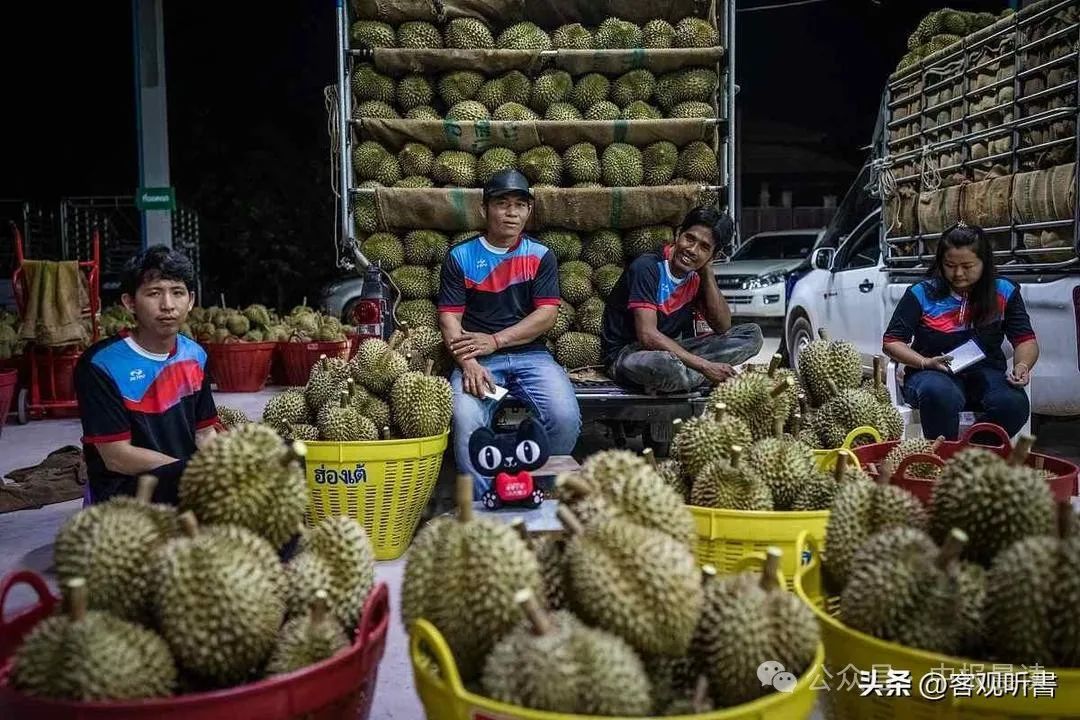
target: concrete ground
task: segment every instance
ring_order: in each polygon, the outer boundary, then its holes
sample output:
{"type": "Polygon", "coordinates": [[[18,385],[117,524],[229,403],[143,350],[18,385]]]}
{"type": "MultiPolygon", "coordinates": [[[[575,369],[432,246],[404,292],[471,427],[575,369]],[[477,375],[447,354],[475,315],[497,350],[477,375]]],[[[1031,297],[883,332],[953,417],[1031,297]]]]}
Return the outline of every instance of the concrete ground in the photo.
{"type": "MultiPolygon", "coordinates": [[[[407,653],[407,637],[396,608],[404,564],[403,559],[377,563],[376,578],[389,586],[394,611],[384,659],[380,668],[372,720],[415,720],[424,716],[419,700],[414,691],[412,673],[407,653]]],[[[55,590],[55,580],[52,571],[52,540],[60,526],[81,507],[81,499],[48,506],[38,509],[0,515],[0,577],[15,569],[26,568],[44,575],[55,590]]],[[[50,452],[64,445],[79,443],[80,429],[78,420],[50,420],[31,423],[25,426],[7,425],[0,436],[0,478],[13,469],[37,464],[50,452]]],[[[1080,461],[1080,423],[1045,423],[1039,430],[1038,450],[1080,461]]],[[[218,404],[243,409],[253,420],[260,417],[262,407],[274,391],[267,390],[259,393],[243,394],[215,394],[218,404]]],[[[9,614],[33,602],[33,595],[25,587],[14,591],[1,611],[9,614]]],[[[605,435],[589,429],[584,436],[578,450],[588,454],[607,447],[605,435]]],[[[754,361],[763,363],[775,352],[779,342],[777,337],[768,337],[761,353],[754,361]]],[[[452,469],[444,462],[444,477],[452,477],[452,469]]]]}

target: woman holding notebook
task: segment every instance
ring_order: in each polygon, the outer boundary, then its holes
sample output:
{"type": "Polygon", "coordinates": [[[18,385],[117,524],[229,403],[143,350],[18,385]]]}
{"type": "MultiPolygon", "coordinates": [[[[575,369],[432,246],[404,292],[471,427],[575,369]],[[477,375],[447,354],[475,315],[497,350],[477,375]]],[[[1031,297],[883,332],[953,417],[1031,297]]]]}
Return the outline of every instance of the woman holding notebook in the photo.
{"type": "Polygon", "coordinates": [[[1040,353],[1017,283],[996,276],[990,244],[981,228],[961,223],[944,231],[926,279],[909,287],[898,304],[883,339],[883,352],[905,368],[902,389],[906,403],[919,410],[925,438],[957,439],[960,413],[965,410],[982,411],[984,421],[999,425],[1014,436],[1025,423],[1031,409],[1024,389],[1040,353]],[[1008,368],[1002,345],[1006,338],[1014,349],[1012,367],[1008,368]],[[965,363],[953,365],[953,353],[965,363]]]}

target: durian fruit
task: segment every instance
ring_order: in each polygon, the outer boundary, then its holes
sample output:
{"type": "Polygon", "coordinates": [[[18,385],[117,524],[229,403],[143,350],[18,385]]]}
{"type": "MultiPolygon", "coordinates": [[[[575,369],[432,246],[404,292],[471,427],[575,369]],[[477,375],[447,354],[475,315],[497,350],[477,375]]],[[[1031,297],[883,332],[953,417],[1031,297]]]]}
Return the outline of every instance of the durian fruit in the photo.
{"type": "Polygon", "coordinates": [[[486,120],[490,120],[490,114],[486,106],[477,100],[464,100],[449,107],[445,115],[445,119],[449,121],[472,122],[486,120]]]}
{"type": "Polygon", "coordinates": [[[706,68],[691,68],[665,74],[658,78],[655,97],[659,105],[666,110],[686,101],[712,102],[718,85],[718,76],[714,70],[706,68]]]}
{"type": "Polygon", "coordinates": [[[385,395],[397,377],[408,370],[408,361],[389,344],[375,337],[362,342],[356,354],[350,362],[350,369],[353,379],[375,394],[385,395]]]}
{"type": "Polygon", "coordinates": [[[692,694],[684,694],[676,698],[662,708],[661,715],[668,716],[697,715],[713,711],[714,706],[709,695],[709,688],[707,676],[701,675],[698,680],[698,684],[692,694]]]}
{"type": "Polygon", "coordinates": [[[599,337],[585,333],[571,331],[563,334],[556,341],[555,358],[565,368],[572,370],[589,367],[598,367],[601,363],[601,345],[599,337]]]}
{"type": "Polygon", "coordinates": [[[523,105],[529,102],[531,91],[531,82],[522,72],[514,70],[485,82],[477,93],[476,100],[482,103],[492,112],[502,105],[513,102],[523,105]]]}
{"type": "Polygon", "coordinates": [[[219,435],[197,451],[184,468],[179,484],[179,507],[181,511],[193,511],[208,524],[235,524],[264,538],[275,548],[280,547],[295,533],[301,522],[307,506],[307,489],[302,462],[307,450],[301,442],[286,446],[276,432],[266,425],[250,424],[224,435],[219,435]]]}
{"type": "Polygon", "coordinates": [[[561,538],[550,535],[534,537],[530,534],[523,519],[519,517],[511,521],[511,526],[529,547],[536,557],[542,575],[542,605],[546,610],[555,611],[565,608],[565,591],[566,585],[564,555],[565,542],[561,538]]]}
{"type": "Polygon", "coordinates": [[[610,100],[620,107],[625,107],[636,101],[642,101],[647,102],[652,96],[655,90],[656,82],[655,76],[648,69],[636,69],[619,76],[612,84],[610,90],[610,100]]]}
{"type": "MultiPolygon", "coordinates": [[[[690,486],[677,460],[669,458],[661,462],[657,460],[652,448],[644,448],[641,454],[666,484],[674,490],[685,502],[689,502],[690,486]]],[[[681,424],[681,419],[676,419],[676,423],[681,424]]]]}
{"type": "Polygon", "coordinates": [[[445,258],[449,245],[449,238],[442,233],[432,230],[415,230],[408,233],[404,239],[404,253],[406,262],[412,265],[425,266],[435,263],[442,262],[445,258]]]}
{"type": "Polygon", "coordinates": [[[548,106],[544,113],[543,119],[554,121],[566,121],[579,120],[583,119],[582,113],[573,104],[566,102],[554,102],[548,106]]]}
{"type": "Polygon", "coordinates": [[[231,430],[240,426],[251,422],[250,418],[246,415],[243,410],[226,406],[218,406],[217,411],[218,419],[227,430],[231,430]]]}
{"type": "Polygon", "coordinates": [[[13,688],[30,696],[83,702],[132,700],[171,696],[176,689],[178,672],[168,646],[156,633],[137,624],[122,620],[106,612],[88,609],[86,579],[72,576],[63,583],[67,610],[44,619],[31,630],[15,652],[8,680],[13,688]]]}
{"type": "Polygon", "coordinates": [[[592,32],[578,22],[558,27],[552,35],[552,46],[556,49],[571,49],[586,50],[595,48],[595,40],[592,32]]]}
{"type": "Polygon", "coordinates": [[[406,265],[391,271],[390,276],[400,291],[402,299],[417,299],[429,297],[431,284],[430,271],[427,267],[419,265],[406,265]]]}
{"type": "Polygon", "coordinates": [[[581,113],[585,113],[588,109],[597,103],[608,98],[611,84],[609,79],[605,75],[598,73],[588,73],[580,77],[576,82],[569,96],[569,100],[581,113]]]}
{"type": "Polygon", "coordinates": [[[563,164],[568,181],[573,183],[584,182],[596,182],[600,180],[601,176],[600,162],[595,145],[583,142],[572,145],[565,150],[562,157],[563,164]]]}
{"type": "Polygon", "coordinates": [[[642,653],[677,656],[687,653],[702,609],[702,589],[694,555],[687,545],[660,531],[640,525],[615,512],[601,511],[585,526],[568,507],[560,506],[556,512],[571,534],[566,543],[566,557],[571,605],[586,623],[619,635],[642,653]]]}
{"type": "Polygon", "coordinates": [[[706,119],[715,117],[716,111],[713,106],[709,103],[697,101],[689,101],[680,103],[671,109],[667,116],[671,118],[699,118],[706,119]]]}
{"type": "Polygon", "coordinates": [[[750,429],[742,419],[726,412],[726,407],[712,406],[702,416],[681,422],[678,432],[674,434],[671,446],[671,453],[678,461],[684,472],[690,477],[697,477],[709,463],[729,458],[732,446],[749,447],[752,441],[750,429]]]}
{"type": "Polygon", "coordinates": [[[643,27],[642,47],[647,48],[670,48],[674,46],[675,36],[675,29],[668,21],[661,19],[654,19],[647,22],[643,27]]]}
{"type": "Polygon", "coordinates": [[[340,394],[338,403],[328,402],[319,413],[316,424],[321,438],[325,440],[339,442],[369,441],[378,439],[378,432],[376,427],[370,419],[361,415],[351,403],[347,391],[340,394]]]}
{"type": "Polygon", "coordinates": [[[476,165],[476,178],[478,183],[485,184],[500,171],[508,169],[516,169],[518,162],[518,156],[514,151],[504,147],[493,147],[485,151],[479,158],[476,165]]]}
{"type": "MultiPolygon", "coordinates": [[[[669,716],[675,714],[692,714],[692,711],[677,713],[669,712],[669,709],[684,701],[691,693],[696,693],[694,676],[697,671],[695,659],[691,654],[681,657],[659,656],[643,656],[643,660],[652,685],[654,712],[663,716],[669,716]]],[[[715,568],[708,566],[710,572],[715,573],[715,568]]]]}
{"type": "Polygon", "coordinates": [[[908,527],[925,531],[929,525],[926,511],[917,498],[905,489],[889,484],[892,468],[885,464],[875,482],[847,482],[838,487],[835,493],[826,527],[823,567],[831,587],[841,591],[848,581],[855,555],[868,538],[878,532],[894,526],[908,527]]]}
{"type": "Polygon", "coordinates": [[[353,116],[356,119],[400,119],[400,114],[395,110],[393,106],[385,102],[376,100],[359,102],[354,109],[353,116]]]}
{"type": "Polygon", "coordinates": [[[972,539],[965,552],[966,557],[988,567],[999,552],[1015,542],[1031,536],[1050,535],[1054,530],[1055,510],[1053,496],[1041,472],[1023,465],[1034,442],[1032,436],[1024,436],[1019,439],[1008,460],[1002,460],[990,451],[974,448],[963,450],[950,458],[933,485],[930,507],[931,524],[930,531],[934,538],[942,538],[953,528],[960,528],[972,539]]]}
{"type": "Polygon", "coordinates": [[[600,49],[633,49],[642,47],[643,39],[643,32],[641,28],[633,23],[621,20],[616,17],[609,17],[598,26],[594,34],[595,46],[600,49]]]}
{"type": "MultiPolygon", "coordinates": [[[[900,463],[909,456],[915,454],[925,454],[936,455],[937,451],[944,440],[943,436],[933,441],[920,438],[914,438],[901,442],[891,449],[883,461],[895,468],[899,468],[900,463]]],[[[907,467],[906,472],[908,477],[924,479],[936,479],[941,471],[941,467],[935,464],[927,462],[928,463],[913,463],[907,467]]]]}
{"type": "Polygon", "coordinates": [[[775,380],[766,373],[754,372],[745,372],[715,386],[710,393],[708,402],[712,405],[723,403],[731,413],[743,419],[750,428],[754,441],[774,436],[777,422],[785,424],[794,408],[791,403],[794,380],[789,376],[776,376],[775,380]]]}
{"type": "Polygon", "coordinates": [[[550,185],[557,186],[561,184],[563,168],[562,159],[557,151],[553,147],[546,145],[541,145],[526,150],[518,156],[518,168],[521,172],[532,183],[536,185],[550,185]]]}
{"type": "Polygon", "coordinates": [[[663,225],[652,225],[629,229],[623,236],[623,246],[627,259],[633,259],[644,253],[658,250],[666,244],[673,242],[673,232],[670,227],[663,225]]]}
{"type": "Polygon", "coordinates": [[[641,150],[627,143],[612,143],[605,148],[601,158],[602,179],[605,185],[612,187],[631,187],[641,185],[644,175],[644,168],[641,150]]]}
{"type": "Polygon", "coordinates": [[[284,440],[298,440],[306,442],[315,441],[319,440],[319,433],[318,428],[314,425],[305,423],[287,425],[280,431],[281,435],[284,440]]]}
{"type": "Polygon", "coordinates": [[[358,103],[370,100],[377,100],[386,103],[392,102],[395,97],[395,83],[393,79],[376,71],[372,64],[356,64],[353,72],[351,83],[353,97],[358,103]]]}
{"type": "Polygon", "coordinates": [[[312,368],[308,381],[304,389],[304,394],[310,413],[317,413],[328,400],[339,393],[349,375],[349,368],[346,362],[340,358],[330,358],[322,354],[319,359],[312,368]]]}
{"type": "Polygon", "coordinates": [[[963,565],[957,561],[969,538],[960,529],[953,529],[940,549],[925,532],[900,525],[871,536],[854,556],[850,577],[841,596],[840,611],[846,625],[879,638],[917,649],[952,655],[961,652],[969,644],[968,633],[982,630],[978,625],[971,627],[970,619],[980,624],[985,596],[985,579],[981,568],[975,569],[971,578],[983,588],[961,585],[958,575],[963,572],[963,565]],[[960,595],[961,588],[976,592],[960,595]]]}
{"type": "Polygon", "coordinates": [[[881,417],[881,408],[868,393],[859,389],[836,390],[832,378],[825,380],[832,397],[814,415],[813,423],[816,433],[827,448],[836,448],[841,446],[850,432],[859,427],[866,426],[877,427],[881,417]]]}
{"type": "Polygon", "coordinates": [[[394,28],[386,23],[366,20],[362,20],[351,24],[350,35],[353,47],[380,48],[392,48],[397,46],[396,34],[394,28]]]}
{"type": "Polygon", "coordinates": [[[792,510],[796,498],[802,485],[814,475],[814,460],[812,451],[802,443],[784,435],[782,421],[776,421],[775,436],[758,440],[750,449],[747,460],[771,490],[774,502],[774,509],[784,511],[792,510]]]}
{"type": "Polygon", "coordinates": [[[845,482],[871,482],[871,478],[856,465],[848,467],[848,453],[838,453],[831,474],[816,469],[798,488],[791,509],[795,511],[819,511],[829,509],[832,503],[838,488],[845,482]]]}
{"type": "Polygon", "coordinates": [[[315,664],[331,657],[348,647],[349,643],[348,639],[335,619],[327,614],[327,593],[321,589],[317,591],[308,614],[295,617],[286,623],[280,632],[277,642],[268,661],[266,671],[268,675],[285,674],[315,664]]]}
{"type": "Polygon", "coordinates": [[[716,180],[719,176],[719,171],[716,153],[711,146],[702,141],[695,141],[686,145],[680,152],[674,172],[679,176],[695,182],[707,183],[716,180]]]}
{"type": "Polygon", "coordinates": [[[886,364],[884,358],[879,355],[875,355],[873,359],[873,372],[871,377],[864,380],[860,386],[863,390],[868,392],[879,404],[892,406],[892,400],[885,382],[885,368],[886,364]]]}
{"type": "Polygon", "coordinates": [[[659,141],[646,147],[642,153],[643,173],[643,181],[645,185],[654,186],[664,185],[670,182],[674,174],[679,158],[679,152],[677,146],[668,141],[659,141]]]}
{"type": "Polygon", "coordinates": [[[320,591],[326,592],[326,607],[342,629],[351,634],[356,628],[363,605],[374,584],[374,554],[369,538],[362,525],[351,518],[343,516],[331,516],[320,521],[314,527],[306,529],[300,539],[299,550],[284,569],[288,580],[287,607],[290,617],[303,616],[308,612],[320,591]]]}
{"type": "Polygon", "coordinates": [[[495,40],[489,28],[482,21],[471,18],[455,18],[449,21],[444,29],[444,40],[447,48],[460,49],[495,49],[495,40]]]}
{"type": "Polygon", "coordinates": [[[603,229],[592,232],[587,238],[585,246],[580,258],[596,269],[606,265],[620,265],[623,260],[623,250],[621,237],[618,232],[610,229],[603,229]]]}
{"type": "Polygon", "coordinates": [[[560,295],[573,305],[577,306],[593,295],[593,288],[591,280],[592,268],[586,263],[576,260],[571,260],[561,264],[558,270],[560,295]]]}
{"type": "MultiPolygon", "coordinates": [[[[388,403],[376,395],[370,392],[350,379],[348,383],[349,403],[360,415],[369,419],[377,429],[390,422],[390,409],[388,403]]],[[[370,438],[370,428],[365,433],[370,438]]]]}
{"type": "Polygon", "coordinates": [[[861,354],[853,344],[845,341],[836,341],[830,340],[824,328],[819,328],[819,340],[814,340],[801,350],[798,357],[798,368],[802,383],[814,407],[819,407],[840,390],[859,388],[862,380],[861,354]],[[827,380],[832,380],[836,387],[834,392],[828,384],[827,380]]]}
{"type": "Polygon", "coordinates": [[[506,102],[495,109],[492,115],[492,119],[498,121],[520,121],[518,122],[538,120],[540,116],[530,108],[518,102],[506,102]]]}
{"type": "Polygon", "coordinates": [[[543,51],[552,49],[552,42],[547,33],[534,23],[526,21],[512,25],[504,30],[499,36],[495,45],[500,49],[534,50],[543,51]]]}
{"type": "Polygon", "coordinates": [[[263,422],[271,426],[280,433],[287,425],[308,423],[310,416],[306,400],[303,391],[298,389],[289,389],[276,395],[269,400],[263,410],[263,422]]]}
{"type": "Polygon", "coordinates": [[[479,675],[485,658],[496,642],[518,624],[521,614],[513,598],[520,589],[541,592],[541,574],[536,558],[512,527],[498,521],[472,517],[472,478],[466,474],[457,477],[458,519],[439,517],[427,524],[417,535],[409,551],[402,586],[401,616],[406,626],[422,617],[436,626],[447,641],[463,678],[472,679],[479,675]],[[441,591],[453,586],[454,592],[441,591]]]}
{"type": "Polygon", "coordinates": [[[996,556],[988,574],[985,613],[985,635],[995,658],[1032,667],[1037,664],[1047,667],[1077,667],[1080,663],[1080,634],[1074,610],[1078,592],[1077,579],[1080,575],[1080,535],[1076,531],[1076,517],[1069,502],[1058,503],[1058,529],[1056,535],[1031,536],[1010,545],[996,556]]]}
{"type": "Polygon", "coordinates": [[[436,183],[453,187],[472,187],[476,182],[476,159],[473,154],[463,151],[448,150],[439,153],[434,162],[432,169],[432,178],[436,183]]]}
{"type": "Polygon", "coordinates": [[[444,378],[430,374],[434,361],[429,359],[424,373],[412,371],[402,375],[395,380],[390,393],[390,403],[394,425],[403,437],[427,437],[439,435],[449,430],[453,404],[453,392],[449,382],[444,378]]]}
{"type": "Polygon", "coordinates": [[[200,528],[193,514],[185,511],[179,518],[185,535],[172,540],[155,556],[155,615],[158,626],[180,668],[189,675],[212,687],[226,687],[244,682],[255,675],[273,647],[285,613],[285,576],[276,551],[265,540],[237,525],[213,525],[200,528]]]}
{"type": "Polygon", "coordinates": [[[403,145],[402,149],[398,153],[397,158],[403,174],[407,176],[426,176],[431,172],[435,156],[432,150],[427,146],[420,143],[410,142],[403,145]]]}
{"type": "Polygon", "coordinates": [[[402,48],[419,49],[437,49],[443,47],[443,38],[437,27],[431,23],[420,21],[406,21],[398,26],[396,32],[398,46],[402,48]]]}
{"type": "MultiPolygon", "coordinates": [[[[446,352],[441,332],[433,328],[421,326],[415,328],[403,321],[400,328],[391,336],[390,341],[397,341],[394,346],[408,358],[411,370],[421,370],[425,368],[427,360],[432,359],[434,367],[432,371],[438,371],[447,361],[446,352]]],[[[377,422],[378,425],[386,424],[377,422]]]]}
{"type": "Polygon", "coordinates": [[[607,632],[589,628],[568,611],[551,615],[543,610],[530,590],[522,590],[513,597],[528,617],[528,623],[515,629],[500,640],[493,648],[485,663],[481,684],[486,696],[516,706],[561,713],[608,716],[645,716],[652,708],[650,683],[641,659],[622,638],[607,632]]]}
{"type": "Polygon", "coordinates": [[[441,114],[433,107],[429,105],[422,105],[413,108],[405,113],[404,118],[411,120],[439,120],[443,119],[441,114]]]}
{"type": "Polygon", "coordinates": [[[723,708],[751,701],[773,690],[763,685],[756,675],[764,657],[779,662],[789,672],[798,677],[810,667],[820,641],[818,626],[812,611],[798,597],[779,586],[780,550],[771,546],[766,553],[766,562],[761,572],[745,572],[734,575],[707,578],[704,584],[704,607],[694,640],[694,654],[708,679],[713,700],[723,708]]]}
{"type": "Polygon", "coordinates": [[[532,109],[539,113],[545,113],[552,104],[563,102],[569,95],[573,87],[573,80],[568,72],[561,70],[549,69],[540,74],[533,83],[529,104],[532,109]]]}
{"type": "Polygon", "coordinates": [[[440,78],[437,85],[437,92],[444,103],[449,107],[453,106],[461,102],[474,99],[485,81],[485,77],[481,73],[474,71],[457,70],[445,73],[440,78]]]}
{"type": "Polygon", "coordinates": [[[575,323],[576,329],[586,333],[599,336],[601,333],[605,304],[600,298],[592,297],[583,302],[577,309],[575,323]]]}
{"type": "Polygon", "coordinates": [[[681,48],[701,48],[714,47],[719,44],[719,34],[715,26],[707,20],[696,17],[685,17],[675,27],[674,46],[681,48]]]}
{"type": "Polygon", "coordinates": [[[729,458],[710,462],[693,481],[690,491],[690,504],[701,507],[746,511],[773,511],[773,497],[769,485],[765,483],[752,466],[742,462],[743,448],[737,445],[729,448],[729,458]]]}
{"type": "Polygon", "coordinates": [[[621,113],[619,106],[612,102],[607,100],[603,100],[594,104],[584,113],[585,120],[597,121],[618,120],[621,113]]]}
{"type": "MultiPolygon", "coordinates": [[[[898,440],[902,438],[905,428],[905,421],[897,408],[890,404],[879,404],[878,416],[873,425],[880,433],[885,440],[898,440]]],[[[854,441],[853,445],[858,446],[871,443],[873,439],[866,436],[862,436],[854,441]]]]}
{"type": "Polygon", "coordinates": [[[551,340],[555,340],[574,326],[576,315],[575,308],[564,300],[560,299],[555,323],[552,328],[545,334],[545,338],[551,340]]]}
{"type": "Polygon", "coordinates": [[[403,322],[407,322],[413,328],[423,327],[438,328],[436,305],[428,299],[420,299],[400,302],[397,309],[397,317],[403,322]]]}
{"type": "Polygon", "coordinates": [[[662,119],[663,113],[657,108],[644,101],[634,101],[622,109],[621,118],[630,120],[641,119],[647,120],[656,119],[662,119]]]}
{"type": "Polygon", "coordinates": [[[409,74],[398,81],[395,98],[402,111],[407,111],[420,106],[429,106],[435,95],[435,90],[431,81],[428,77],[418,74],[409,74]]]}
{"type": "Polygon", "coordinates": [[[537,234],[537,240],[554,252],[558,261],[563,262],[577,260],[582,252],[582,242],[577,233],[567,230],[551,229],[542,231],[537,234]]]}
{"type": "Polygon", "coordinates": [[[57,533],[53,549],[57,578],[62,585],[75,578],[82,578],[92,584],[94,592],[90,599],[89,609],[105,611],[123,620],[144,621],[148,618],[152,593],[152,580],[144,559],[178,532],[174,511],[170,506],[150,503],[158,480],[149,474],[139,477],[136,498],[120,497],[83,509],[69,519],[57,533]]]}

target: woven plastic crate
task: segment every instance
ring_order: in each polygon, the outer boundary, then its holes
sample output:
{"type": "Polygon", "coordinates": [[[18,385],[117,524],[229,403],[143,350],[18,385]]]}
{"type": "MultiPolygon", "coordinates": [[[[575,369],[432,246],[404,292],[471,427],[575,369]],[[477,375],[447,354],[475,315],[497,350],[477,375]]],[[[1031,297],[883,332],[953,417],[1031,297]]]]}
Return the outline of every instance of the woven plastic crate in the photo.
{"type": "Polygon", "coordinates": [[[449,433],[440,435],[423,438],[358,442],[307,441],[306,469],[309,498],[308,521],[316,522],[330,516],[346,516],[361,522],[371,539],[377,560],[387,560],[399,557],[408,547],[437,480],[449,433]]]}

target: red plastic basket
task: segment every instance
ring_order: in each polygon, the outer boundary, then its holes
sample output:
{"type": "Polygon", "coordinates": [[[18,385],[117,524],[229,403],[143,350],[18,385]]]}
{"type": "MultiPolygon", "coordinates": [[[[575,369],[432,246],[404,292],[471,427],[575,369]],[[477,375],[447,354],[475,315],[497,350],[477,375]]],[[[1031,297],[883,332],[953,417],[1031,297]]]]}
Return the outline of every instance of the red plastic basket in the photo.
{"type": "MultiPolygon", "coordinates": [[[[973,424],[957,441],[946,441],[940,444],[936,452],[938,458],[945,461],[961,450],[970,447],[979,447],[993,452],[1005,458],[1012,452],[1010,438],[1004,429],[997,425],[986,423],[973,424]],[[986,446],[970,442],[972,437],[979,432],[992,433],[1002,441],[998,446],[986,446]]],[[[1026,462],[1027,466],[1036,466],[1041,462],[1042,468],[1055,475],[1048,483],[1056,500],[1068,500],[1076,494],[1078,467],[1067,460],[1039,453],[1030,453],[1026,462]]],[[[909,465],[918,462],[934,462],[934,457],[920,454],[905,458],[894,471],[890,483],[906,489],[928,506],[932,493],[934,480],[906,477],[906,470],[909,465]]],[[[898,441],[889,441],[856,447],[852,450],[863,466],[881,463],[898,441]]]]}
{"type": "Polygon", "coordinates": [[[35,365],[41,402],[76,402],[74,385],[74,369],[83,350],[77,346],[66,346],[58,348],[36,346],[28,350],[28,361],[35,365]]]}
{"type": "Polygon", "coordinates": [[[8,683],[11,666],[9,659],[25,635],[40,621],[50,614],[58,601],[49,591],[43,579],[30,571],[19,571],[6,577],[0,587],[0,611],[11,589],[21,583],[29,585],[38,595],[38,603],[8,620],[0,614],[0,717],[48,720],[289,720],[301,718],[316,720],[366,720],[370,712],[376,684],[378,665],[383,655],[390,618],[388,589],[384,583],[377,584],[366,601],[359,620],[355,638],[350,648],[327,660],[291,673],[228,689],[152,700],[116,702],[72,702],[29,697],[11,688],[8,683]]]}
{"type": "Polygon", "coordinates": [[[276,346],[275,342],[234,342],[232,343],[208,343],[204,345],[209,357],[210,371],[217,385],[217,389],[222,392],[255,392],[261,390],[265,385],[269,376],[271,363],[276,346]]]}
{"type": "Polygon", "coordinates": [[[17,383],[18,373],[16,369],[0,369],[0,430],[1,432],[10,410],[17,383]]]}
{"type": "Polygon", "coordinates": [[[350,340],[314,342],[295,342],[279,343],[278,348],[285,384],[289,386],[301,386],[306,385],[312,368],[323,353],[329,357],[339,357],[345,360],[350,359],[350,340]]]}

